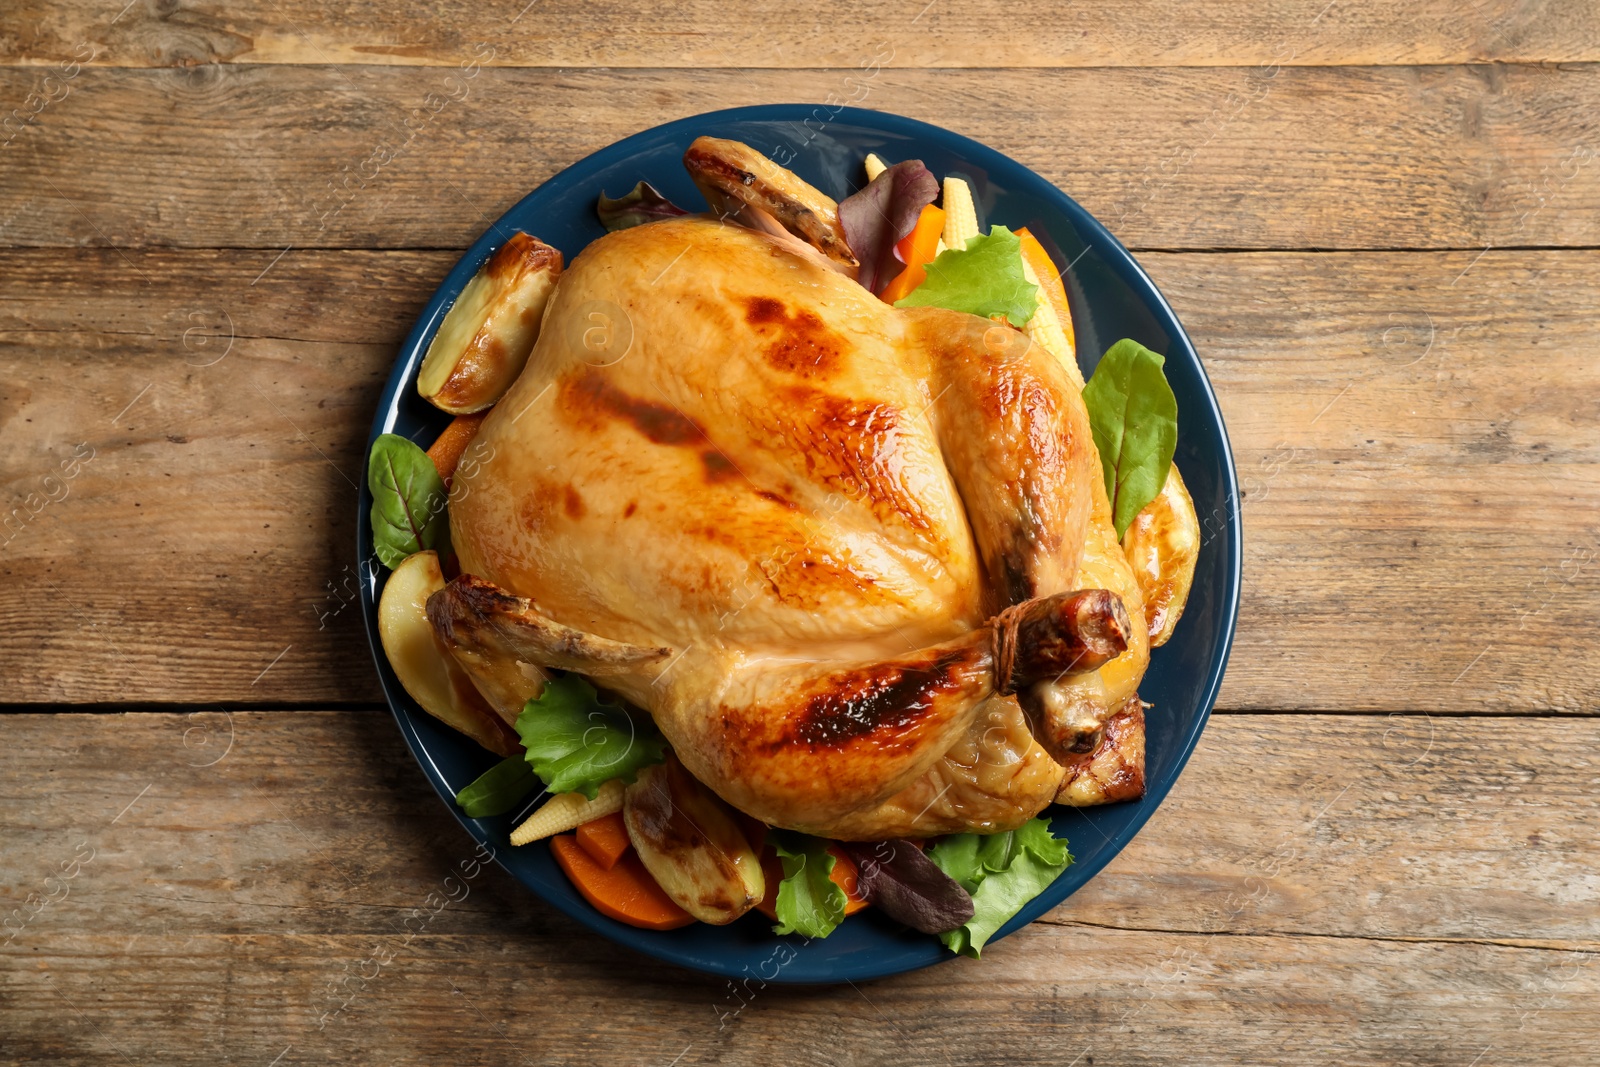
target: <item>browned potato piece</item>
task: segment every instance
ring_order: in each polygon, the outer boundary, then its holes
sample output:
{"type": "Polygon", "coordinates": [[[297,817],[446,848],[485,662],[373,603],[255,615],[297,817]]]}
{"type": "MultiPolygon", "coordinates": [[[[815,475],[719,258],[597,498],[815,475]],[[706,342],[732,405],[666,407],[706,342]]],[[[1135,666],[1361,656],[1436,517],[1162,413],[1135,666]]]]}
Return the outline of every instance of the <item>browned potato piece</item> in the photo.
{"type": "Polygon", "coordinates": [[[716,213],[729,213],[740,206],[758,209],[772,217],[778,224],[854,275],[858,263],[848,246],[840,220],[836,202],[760,152],[739,141],[701,136],[686,151],[683,162],[691,177],[716,213]]]}
{"type": "Polygon", "coordinates": [[[545,306],[563,268],[561,252],[520,231],[511,237],[469,281],[439,327],[419,370],[418,393],[441,409],[454,414],[467,414],[490,408],[519,376],[536,340],[545,306]]]}
{"type": "Polygon", "coordinates": [[[623,812],[629,839],[648,870],[668,896],[698,920],[715,925],[728,924],[755,906],[765,895],[765,880],[759,860],[733,819],[731,809],[692,776],[674,756],[664,763],[646,768],[625,792],[623,812]]]}
{"type": "Polygon", "coordinates": [[[444,584],[436,553],[428,549],[408,556],[391,574],[383,590],[378,609],[380,638],[387,658],[405,689],[425,711],[500,755],[508,757],[521,749],[518,737],[487,704],[467,676],[439,643],[424,611],[427,599],[444,584]]]}
{"type": "Polygon", "coordinates": [[[1161,493],[1136,516],[1124,535],[1122,546],[1144,597],[1146,618],[1152,647],[1164,644],[1170,637],[1182,613],[1191,588],[1201,542],[1199,525],[1192,501],[1174,463],[1170,468],[1161,493]]]}

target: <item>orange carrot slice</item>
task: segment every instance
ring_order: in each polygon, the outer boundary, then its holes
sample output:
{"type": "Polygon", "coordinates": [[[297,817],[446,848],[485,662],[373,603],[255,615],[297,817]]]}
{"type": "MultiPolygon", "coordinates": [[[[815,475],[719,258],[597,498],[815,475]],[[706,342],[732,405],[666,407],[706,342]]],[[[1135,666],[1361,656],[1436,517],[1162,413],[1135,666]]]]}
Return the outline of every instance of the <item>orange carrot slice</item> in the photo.
{"type": "Polygon", "coordinates": [[[1055,310],[1069,345],[1075,350],[1075,338],[1070,307],[1060,271],[1042,245],[1024,226],[1015,232],[1021,240],[1021,250],[1024,258],[1039,278],[1043,296],[1055,310]]]}
{"type": "Polygon", "coordinates": [[[580,825],[575,832],[578,845],[604,870],[610,871],[629,849],[630,843],[621,812],[615,812],[580,825]]]}
{"type": "Polygon", "coordinates": [[[477,432],[487,412],[455,417],[426,452],[432,460],[447,488],[466,449],[477,432]]]}
{"type": "Polygon", "coordinates": [[[911,234],[896,246],[907,265],[904,271],[891,281],[881,294],[881,299],[891,304],[907,295],[926,278],[926,266],[936,257],[938,244],[944,225],[944,210],[928,204],[923,209],[911,234]]]}
{"type": "Polygon", "coordinates": [[[694,919],[669,898],[645,869],[637,854],[629,853],[608,870],[597,864],[571,834],[552,837],[551,848],[557,862],[585,899],[604,915],[635,927],[654,930],[674,929],[692,923],[694,919]]]}
{"type": "Polygon", "coordinates": [[[834,856],[836,861],[833,869],[830,873],[830,879],[845,891],[847,899],[845,915],[852,915],[868,906],[868,901],[859,893],[859,869],[855,861],[836,846],[830,845],[828,851],[834,856]]]}

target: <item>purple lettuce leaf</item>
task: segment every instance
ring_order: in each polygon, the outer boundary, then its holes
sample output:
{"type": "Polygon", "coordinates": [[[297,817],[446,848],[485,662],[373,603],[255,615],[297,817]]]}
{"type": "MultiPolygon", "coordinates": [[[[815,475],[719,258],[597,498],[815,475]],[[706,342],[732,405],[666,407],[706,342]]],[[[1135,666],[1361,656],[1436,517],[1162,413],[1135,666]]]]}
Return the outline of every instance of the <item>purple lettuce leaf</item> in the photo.
{"type": "Polygon", "coordinates": [[[974,917],[974,904],[968,892],[929,858],[918,846],[904,839],[875,842],[838,842],[859,868],[858,892],[889,916],[924,933],[941,934],[961,927],[974,917]]]}
{"type": "Polygon", "coordinates": [[[839,218],[847,243],[860,265],[858,281],[876,295],[904,268],[894,254],[895,244],[912,232],[923,208],[936,200],[940,184],[920,160],[908,160],[890,166],[864,187],[839,203],[839,218]]]}
{"type": "Polygon", "coordinates": [[[619,198],[611,198],[602,191],[596,206],[597,216],[608,231],[615,231],[650,222],[684,215],[688,213],[663,196],[647,182],[641,181],[630,192],[619,198]]]}

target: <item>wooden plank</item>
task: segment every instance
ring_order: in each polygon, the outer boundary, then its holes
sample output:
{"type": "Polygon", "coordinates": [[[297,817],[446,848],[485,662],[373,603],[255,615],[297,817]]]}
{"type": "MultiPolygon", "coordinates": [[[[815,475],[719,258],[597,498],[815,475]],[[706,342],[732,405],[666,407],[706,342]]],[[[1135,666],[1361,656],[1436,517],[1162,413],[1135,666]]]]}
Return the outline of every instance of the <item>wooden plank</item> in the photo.
{"type": "MultiPolygon", "coordinates": [[[[6,133],[0,240],[11,245],[113,244],[242,247],[461,247],[534,186],[580,157],[653,123],[728,105],[818,98],[850,77],[863,105],[945,124],[1011,154],[1073,195],[1132,247],[1165,249],[1430,248],[1600,246],[1600,67],[1276,68],[937,71],[884,69],[869,79],[838,71],[585,71],[483,69],[468,80],[438,69],[204,66],[179,71],[84,69],[24,126],[6,133]]],[[[0,68],[0,96],[22,100],[37,87],[37,71],[0,68]]]]}
{"type": "MultiPolygon", "coordinates": [[[[1144,259],[1190,329],[1222,399],[1245,491],[1245,603],[1221,706],[1249,709],[1595,711],[1600,652],[1584,635],[1600,607],[1594,515],[1600,493],[1593,398],[1600,369],[1588,355],[1600,341],[1590,309],[1599,252],[1489,254],[1153,254],[1144,259]]],[[[354,605],[354,507],[367,424],[398,343],[454,253],[308,253],[78,250],[13,253],[0,268],[0,360],[7,448],[0,461],[9,524],[0,565],[0,623],[16,638],[0,646],[0,701],[372,701],[380,696],[354,605]],[[53,482],[81,444],[94,451],[75,478],[53,482]],[[38,605],[72,604],[66,623],[38,605]]]]}
{"type": "MultiPolygon", "coordinates": [[[[1600,611],[1596,389],[1600,389],[1591,293],[1600,252],[1477,253],[1168,255],[1142,257],[1189,327],[1222,398],[1245,491],[1245,602],[1221,706],[1265,709],[1594,712],[1600,652],[1581,636],[1600,611]]],[[[454,253],[299,252],[133,251],[11,252],[0,292],[0,365],[7,447],[0,459],[5,511],[23,510],[0,561],[0,625],[15,638],[0,645],[0,702],[377,700],[378,691],[355,608],[349,607],[355,492],[369,420],[398,343],[454,253]],[[46,483],[81,443],[96,450],[75,480],[46,483]],[[38,608],[47,603],[72,605],[67,617],[38,608]]]]}
{"type": "Polygon", "coordinates": [[[354,522],[368,426],[397,344],[452,257],[347,253],[287,256],[273,267],[274,253],[122,254],[105,250],[80,255],[29,255],[30,269],[7,276],[3,330],[8,448],[4,459],[7,511],[0,616],[14,636],[3,655],[21,673],[4,684],[4,699],[35,702],[379,699],[358,608],[354,522]],[[36,609],[42,598],[72,607],[51,620],[36,609]],[[92,454],[72,479],[62,468],[85,450],[92,454]]]}
{"type": "Polygon", "coordinates": [[[1594,406],[1600,363],[1568,341],[1587,336],[1597,260],[1593,253],[1492,253],[1487,254],[1286,256],[1142,257],[1191,332],[1222,403],[1244,495],[1246,601],[1221,705],[1236,707],[1454,711],[1510,709],[1594,712],[1600,659],[1581,639],[1600,603],[1600,433],[1600,412],[1594,406]]]}
{"type": "Polygon", "coordinates": [[[94,49],[97,63],[140,66],[215,63],[454,64],[476,60],[514,66],[850,67],[877,53],[890,65],[907,67],[1228,65],[1286,61],[1305,64],[1593,61],[1600,58],[1600,21],[1591,5],[1579,3],[1453,3],[1437,0],[1402,7],[1368,0],[1331,5],[1325,0],[1277,0],[1249,5],[1142,0],[1125,5],[999,2],[880,3],[752,4],[731,8],[698,0],[640,14],[636,9],[563,0],[482,4],[453,0],[417,9],[344,1],[321,5],[294,0],[254,9],[207,0],[180,8],[138,4],[127,10],[83,0],[16,0],[1,23],[0,62],[45,63],[73,57],[80,46],[94,49]]]}
{"type": "Polygon", "coordinates": [[[692,976],[598,940],[541,904],[494,867],[450,891],[459,899],[437,911],[427,901],[473,846],[430,792],[383,713],[279,712],[193,715],[11,715],[0,767],[9,817],[0,829],[0,902],[33,911],[26,894],[55,894],[1,949],[8,1057],[21,1062],[198,1062],[297,1063],[361,1059],[400,1065],[465,1059],[531,1063],[805,1062],[1116,1063],[1584,1063],[1600,1033],[1591,1005],[1600,988],[1600,901],[1588,849],[1600,721],[1544,718],[1514,725],[1492,718],[1388,720],[1353,716],[1218,716],[1169,802],[1121,857],[1047,919],[971,960],[866,985],[799,991],[692,976]],[[75,860],[75,877],[45,883],[75,860]]]}

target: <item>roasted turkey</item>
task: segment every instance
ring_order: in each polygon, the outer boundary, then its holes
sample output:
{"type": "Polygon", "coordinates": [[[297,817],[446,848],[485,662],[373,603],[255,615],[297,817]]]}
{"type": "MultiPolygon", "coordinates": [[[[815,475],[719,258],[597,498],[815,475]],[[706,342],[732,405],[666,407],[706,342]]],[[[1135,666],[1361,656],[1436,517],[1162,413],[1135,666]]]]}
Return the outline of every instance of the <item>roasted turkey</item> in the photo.
{"type": "Polygon", "coordinates": [[[474,464],[450,485],[450,530],[461,573],[426,602],[433,631],[494,707],[508,719],[541,687],[544,668],[575,671],[651,714],[684,766],[728,803],[768,823],[848,841],[1015,827],[1056,799],[1085,804],[1136,796],[1142,787],[1143,719],[1135,688],[1149,656],[1142,597],[1114,532],[1076,368],[1005,324],[939,308],[894,309],[855,282],[828,198],[741,145],[700,139],[686,160],[718,212],[643,224],[598,238],[559,275],[526,367],[478,430],[474,464]]]}

